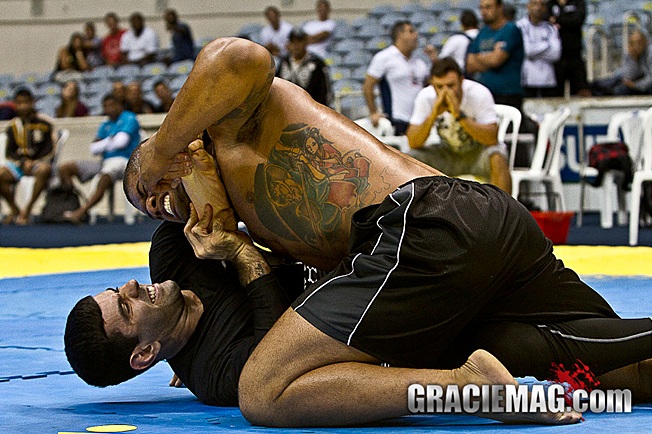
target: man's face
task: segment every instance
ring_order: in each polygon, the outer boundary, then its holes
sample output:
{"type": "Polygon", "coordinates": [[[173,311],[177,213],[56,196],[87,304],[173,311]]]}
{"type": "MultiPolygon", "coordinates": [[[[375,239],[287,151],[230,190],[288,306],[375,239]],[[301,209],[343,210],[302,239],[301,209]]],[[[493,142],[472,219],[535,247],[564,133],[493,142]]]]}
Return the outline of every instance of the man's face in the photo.
{"type": "Polygon", "coordinates": [[[118,22],[115,18],[111,17],[107,17],[105,20],[105,24],[111,33],[113,33],[118,27],[118,22]]]}
{"type": "Polygon", "coordinates": [[[167,281],[160,284],[142,285],[135,280],[131,280],[118,289],[109,289],[94,296],[95,300],[100,307],[106,332],[109,336],[119,333],[127,337],[137,337],[142,342],[165,341],[175,328],[184,311],[186,304],[185,299],[177,284],[172,281],[167,281]]]}
{"type": "Polygon", "coordinates": [[[158,84],[155,88],[155,92],[158,98],[161,100],[171,99],[172,95],[170,90],[166,85],[161,83],[162,84],[158,84]]]}
{"type": "Polygon", "coordinates": [[[30,96],[20,95],[15,98],[14,102],[16,107],[15,108],[16,112],[19,117],[25,117],[32,113],[34,106],[34,100],[30,96]]]}
{"type": "Polygon", "coordinates": [[[418,47],[418,39],[419,35],[418,32],[414,26],[410,24],[405,24],[402,28],[398,35],[397,39],[402,40],[409,49],[413,50],[418,47]]]}
{"type": "Polygon", "coordinates": [[[462,97],[462,77],[454,71],[450,71],[441,77],[432,77],[431,82],[435,89],[438,95],[445,91],[449,91],[457,96],[458,101],[461,101],[462,97]]]}
{"type": "Polygon", "coordinates": [[[635,32],[630,35],[628,40],[628,44],[627,49],[630,56],[635,59],[639,59],[645,51],[647,47],[647,40],[641,33],[635,32]]]}
{"type": "Polygon", "coordinates": [[[324,2],[318,2],[316,6],[316,10],[319,20],[323,21],[328,19],[330,14],[330,8],[328,4],[324,2]]]}
{"type": "Polygon", "coordinates": [[[140,32],[143,28],[143,20],[139,17],[135,16],[137,17],[132,17],[130,20],[131,25],[133,29],[136,33],[140,33],[140,32]]]}
{"type": "Polygon", "coordinates": [[[545,17],[547,10],[547,4],[545,0],[530,0],[527,6],[528,11],[528,15],[531,21],[535,23],[541,22],[545,17]]]}
{"type": "Polygon", "coordinates": [[[307,52],[306,48],[307,46],[307,39],[305,38],[301,39],[297,38],[292,38],[294,39],[289,40],[287,44],[287,49],[294,59],[303,59],[307,52]]]}
{"type": "Polygon", "coordinates": [[[274,29],[278,29],[280,21],[279,16],[275,10],[271,9],[266,11],[266,16],[267,20],[274,29]]]}
{"type": "Polygon", "coordinates": [[[181,182],[177,187],[160,192],[150,192],[146,190],[140,182],[139,177],[128,174],[124,180],[127,187],[128,194],[130,201],[136,208],[150,217],[157,220],[163,220],[180,223],[186,223],[190,215],[190,205],[191,201],[181,182]]]}
{"type": "Polygon", "coordinates": [[[500,19],[502,11],[502,7],[497,4],[496,0],[480,0],[480,12],[484,23],[488,25],[492,25],[500,19]]]}
{"type": "Polygon", "coordinates": [[[123,108],[119,102],[112,98],[104,100],[103,105],[104,113],[112,120],[116,120],[122,112],[123,108]]]}
{"type": "Polygon", "coordinates": [[[126,100],[131,103],[136,103],[140,101],[142,94],[141,89],[138,83],[134,83],[132,82],[127,86],[126,95],[126,100]]]}

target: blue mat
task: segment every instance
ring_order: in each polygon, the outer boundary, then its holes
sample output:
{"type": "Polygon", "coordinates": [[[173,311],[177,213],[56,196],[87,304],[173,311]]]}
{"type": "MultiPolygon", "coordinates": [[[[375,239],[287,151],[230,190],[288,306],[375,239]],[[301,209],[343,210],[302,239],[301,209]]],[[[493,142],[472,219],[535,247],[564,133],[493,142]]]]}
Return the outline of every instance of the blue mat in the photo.
{"type": "MultiPolygon", "coordinates": [[[[84,295],[96,293],[110,286],[120,285],[130,278],[149,282],[147,268],[83,273],[76,273],[0,280],[0,433],[33,433],[86,432],[86,428],[99,425],[124,424],[136,427],[133,433],[181,433],[286,431],[307,432],[424,432],[428,431],[501,433],[513,431],[541,434],[553,432],[578,433],[650,433],[652,425],[652,405],[636,406],[632,414],[585,414],[586,421],[577,425],[560,427],[540,426],[510,426],[471,416],[410,416],[356,428],[283,430],[254,427],[247,423],[237,408],[220,408],[201,405],[188,390],[167,387],[172,373],[167,363],[161,363],[146,373],[122,385],[101,389],[88,386],[72,373],[63,352],[63,331],[67,314],[76,301],[84,295]]],[[[638,278],[587,278],[588,282],[609,300],[614,308],[624,317],[650,316],[652,312],[652,279],[638,278]]]]}

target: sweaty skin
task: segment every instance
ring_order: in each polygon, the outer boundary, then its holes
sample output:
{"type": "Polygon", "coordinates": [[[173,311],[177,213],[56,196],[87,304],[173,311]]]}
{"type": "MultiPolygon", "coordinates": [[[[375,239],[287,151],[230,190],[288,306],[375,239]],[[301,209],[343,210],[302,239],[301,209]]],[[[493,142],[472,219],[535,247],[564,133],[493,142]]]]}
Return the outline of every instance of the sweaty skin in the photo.
{"type": "MultiPolygon", "coordinates": [[[[168,173],[175,157],[206,128],[214,143],[216,165],[234,209],[256,241],[274,250],[321,269],[332,269],[346,255],[351,215],[358,209],[380,201],[402,183],[421,176],[442,175],[438,171],[384,145],[344,116],[316,102],[300,87],[274,76],[274,61],[264,47],[242,39],[226,38],[213,41],[204,48],[160,129],[141,148],[141,185],[150,195],[169,190],[174,181],[168,173]]],[[[226,208],[213,203],[215,209],[226,208]]]]}

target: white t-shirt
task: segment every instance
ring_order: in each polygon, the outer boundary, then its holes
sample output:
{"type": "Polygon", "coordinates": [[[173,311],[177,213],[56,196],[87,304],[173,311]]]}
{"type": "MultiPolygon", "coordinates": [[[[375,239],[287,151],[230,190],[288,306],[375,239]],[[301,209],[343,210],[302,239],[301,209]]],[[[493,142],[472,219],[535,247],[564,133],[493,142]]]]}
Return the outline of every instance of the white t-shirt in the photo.
{"type": "Polygon", "coordinates": [[[130,62],[136,62],[142,59],[147,55],[158,52],[159,46],[159,39],[157,34],[149,27],[145,26],[140,35],[137,37],[132,29],[130,29],[123,34],[120,43],[120,52],[127,52],[127,60],[130,62]]]}
{"type": "MultiPolygon", "coordinates": [[[[481,124],[487,124],[498,123],[494,100],[490,91],[483,85],[472,80],[464,79],[462,83],[462,100],[460,104],[460,110],[464,112],[467,117],[481,124]]],[[[448,145],[452,151],[461,154],[482,145],[475,141],[452,116],[449,112],[445,112],[435,120],[435,126],[443,144],[448,145]]],[[[419,92],[414,103],[414,109],[409,123],[413,125],[420,125],[424,123],[433,110],[437,96],[435,89],[431,84],[419,92]]]]}
{"type": "Polygon", "coordinates": [[[372,77],[380,80],[385,79],[388,85],[392,103],[391,112],[392,119],[407,122],[412,112],[415,99],[429,74],[428,67],[424,61],[413,54],[408,60],[394,44],[375,54],[372,59],[366,73],[372,77]]]}
{"type": "Polygon", "coordinates": [[[292,25],[285,21],[280,21],[278,30],[274,30],[271,25],[267,25],[261,30],[260,35],[261,45],[265,46],[270,43],[276,45],[280,50],[279,55],[283,55],[287,54],[287,48],[286,48],[289,38],[289,34],[292,29],[292,25]]]}
{"type": "Polygon", "coordinates": [[[307,50],[323,59],[327,58],[332,39],[332,35],[336,27],[336,22],[331,19],[322,21],[318,20],[309,21],[304,24],[302,28],[307,35],[312,36],[326,31],[331,33],[331,36],[320,42],[308,45],[307,50]]]}
{"type": "Polygon", "coordinates": [[[471,40],[475,38],[479,32],[479,29],[471,29],[464,32],[464,34],[455,34],[450,36],[446,41],[439,54],[439,58],[452,57],[458,64],[463,71],[465,70],[465,65],[467,50],[471,40]]]}
{"type": "Polygon", "coordinates": [[[536,25],[531,22],[528,17],[524,17],[515,23],[521,31],[523,37],[524,51],[525,56],[521,71],[521,83],[523,87],[544,88],[551,88],[557,85],[554,64],[560,59],[562,50],[561,41],[558,30],[554,25],[547,21],[542,21],[536,25]]]}

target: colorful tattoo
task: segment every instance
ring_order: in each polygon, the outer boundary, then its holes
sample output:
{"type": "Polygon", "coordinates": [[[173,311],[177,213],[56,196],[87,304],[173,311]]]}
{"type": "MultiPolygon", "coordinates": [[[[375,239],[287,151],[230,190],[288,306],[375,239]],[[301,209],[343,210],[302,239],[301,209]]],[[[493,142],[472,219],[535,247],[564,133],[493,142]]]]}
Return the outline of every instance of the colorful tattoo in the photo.
{"type": "Polygon", "coordinates": [[[328,245],[328,240],[342,229],[343,224],[348,226],[349,222],[345,215],[349,215],[366,204],[365,194],[369,189],[369,175],[370,161],[357,150],[352,150],[343,154],[327,139],[322,135],[319,129],[303,124],[287,126],[269,154],[267,163],[257,166],[255,181],[255,205],[256,211],[269,230],[284,239],[304,242],[314,247],[323,247],[328,245]]]}

